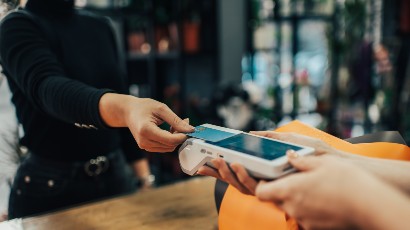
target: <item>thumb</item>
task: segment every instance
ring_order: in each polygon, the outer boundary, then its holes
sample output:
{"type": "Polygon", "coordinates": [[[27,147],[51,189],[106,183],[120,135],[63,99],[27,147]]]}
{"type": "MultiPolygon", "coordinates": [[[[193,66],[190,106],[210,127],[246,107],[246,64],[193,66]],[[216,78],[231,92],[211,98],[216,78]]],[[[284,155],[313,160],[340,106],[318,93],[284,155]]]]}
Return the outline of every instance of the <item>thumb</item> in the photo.
{"type": "MultiPolygon", "coordinates": [[[[170,128],[170,132],[173,133],[180,133],[174,129],[172,125],[170,128]]],[[[189,124],[189,118],[185,118],[184,120],[183,118],[183,121],[189,124]]]]}
{"type": "Polygon", "coordinates": [[[179,132],[184,133],[192,132],[194,131],[194,127],[190,125],[179,117],[167,106],[165,108],[161,109],[159,113],[157,114],[159,118],[160,118],[166,122],[171,126],[172,126],[174,130],[179,132]]]}
{"type": "Polygon", "coordinates": [[[322,164],[322,159],[319,157],[311,156],[301,157],[289,156],[291,154],[288,154],[289,161],[295,168],[301,171],[309,171],[315,168],[316,168],[322,164]]]}

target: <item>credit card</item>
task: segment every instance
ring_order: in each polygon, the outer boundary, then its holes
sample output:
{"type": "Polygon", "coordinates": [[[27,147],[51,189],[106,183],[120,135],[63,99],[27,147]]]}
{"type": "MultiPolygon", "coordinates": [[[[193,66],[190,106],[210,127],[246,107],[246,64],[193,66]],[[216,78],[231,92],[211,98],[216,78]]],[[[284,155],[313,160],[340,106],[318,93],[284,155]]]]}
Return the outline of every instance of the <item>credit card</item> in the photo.
{"type": "Polygon", "coordinates": [[[195,127],[195,131],[191,133],[187,133],[185,134],[191,137],[201,139],[210,142],[217,142],[236,135],[243,132],[239,131],[230,129],[213,125],[207,124],[206,124],[195,127]]]}

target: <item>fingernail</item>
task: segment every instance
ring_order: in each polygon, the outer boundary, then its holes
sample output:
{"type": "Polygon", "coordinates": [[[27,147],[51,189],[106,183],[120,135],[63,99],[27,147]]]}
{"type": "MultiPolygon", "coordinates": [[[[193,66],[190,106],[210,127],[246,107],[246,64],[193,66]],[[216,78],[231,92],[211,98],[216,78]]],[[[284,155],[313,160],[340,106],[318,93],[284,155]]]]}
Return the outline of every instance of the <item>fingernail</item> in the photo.
{"type": "Polygon", "coordinates": [[[294,159],[299,157],[298,153],[293,150],[288,150],[286,153],[288,158],[290,158],[294,159]]]}
{"type": "Polygon", "coordinates": [[[190,129],[192,130],[190,131],[194,131],[195,130],[195,126],[194,128],[193,126],[188,124],[187,122],[186,124],[186,128],[187,127],[190,129]]]}

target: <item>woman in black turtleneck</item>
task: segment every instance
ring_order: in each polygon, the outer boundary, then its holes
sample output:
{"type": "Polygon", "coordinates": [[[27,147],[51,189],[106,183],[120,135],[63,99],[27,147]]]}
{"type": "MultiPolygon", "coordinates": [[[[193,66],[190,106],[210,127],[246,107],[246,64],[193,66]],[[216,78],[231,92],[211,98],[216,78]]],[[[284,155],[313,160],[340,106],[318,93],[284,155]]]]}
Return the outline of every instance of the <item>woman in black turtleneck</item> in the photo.
{"type": "Polygon", "coordinates": [[[30,155],[20,166],[16,175],[11,192],[9,206],[9,218],[13,218],[31,215],[94,199],[131,191],[124,169],[125,163],[121,156],[122,151],[130,159],[135,159],[141,156],[133,139],[137,141],[140,148],[155,152],[169,152],[186,139],[184,134],[165,131],[157,127],[164,121],[172,125],[177,132],[191,132],[193,127],[184,122],[165,105],[156,101],[128,96],[124,71],[119,63],[113,32],[107,19],[74,9],[74,0],[28,0],[25,9],[15,11],[7,15],[0,24],[0,59],[12,93],[18,119],[25,132],[20,144],[28,147],[30,155]]]}

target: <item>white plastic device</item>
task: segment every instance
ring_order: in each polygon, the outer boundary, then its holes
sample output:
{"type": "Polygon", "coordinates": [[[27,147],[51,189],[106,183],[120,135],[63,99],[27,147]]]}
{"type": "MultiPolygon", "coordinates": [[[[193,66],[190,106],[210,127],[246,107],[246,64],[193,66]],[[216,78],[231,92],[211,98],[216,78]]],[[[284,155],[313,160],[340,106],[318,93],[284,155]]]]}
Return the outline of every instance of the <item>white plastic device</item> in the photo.
{"type": "Polygon", "coordinates": [[[210,161],[216,158],[223,158],[226,162],[231,163],[235,162],[243,165],[247,170],[251,176],[261,179],[275,179],[296,170],[290,165],[286,156],[286,150],[283,151],[276,155],[275,159],[272,160],[261,158],[255,150],[262,147],[254,146],[263,143],[263,147],[268,147],[268,149],[273,149],[277,146],[288,148],[295,148],[298,155],[301,156],[311,154],[315,151],[313,148],[280,141],[250,134],[244,132],[211,125],[214,130],[216,128],[225,131],[230,131],[236,134],[234,137],[230,137],[224,140],[225,142],[231,138],[235,138],[238,140],[239,135],[244,135],[245,140],[243,146],[253,149],[253,153],[239,151],[230,147],[225,147],[219,146],[218,142],[213,143],[194,138],[190,138],[183,143],[179,150],[179,160],[183,172],[189,175],[194,175],[202,165],[206,165],[213,167],[210,161]]]}

